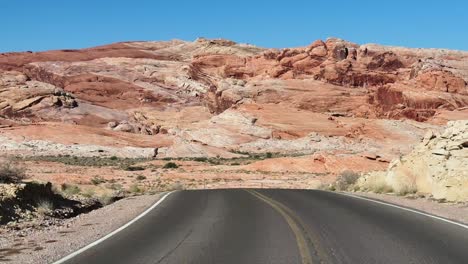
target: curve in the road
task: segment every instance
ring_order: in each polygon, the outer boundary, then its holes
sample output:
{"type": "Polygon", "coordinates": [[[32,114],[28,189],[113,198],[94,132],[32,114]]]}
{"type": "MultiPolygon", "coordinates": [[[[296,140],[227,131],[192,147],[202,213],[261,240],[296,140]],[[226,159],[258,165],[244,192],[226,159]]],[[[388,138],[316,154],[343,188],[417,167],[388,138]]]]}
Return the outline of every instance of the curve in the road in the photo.
{"type": "Polygon", "coordinates": [[[357,199],[334,193],[321,191],[291,190],[202,190],[198,191],[179,191],[166,196],[164,202],[160,202],[140,218],[106,239],[79,252],[59,263],[103,263],[204,263],[273,263],[439,263],[468,263],[468,233],[465,227],[412,211],[392,206],[384,206],[379,202],[357,199]]]}

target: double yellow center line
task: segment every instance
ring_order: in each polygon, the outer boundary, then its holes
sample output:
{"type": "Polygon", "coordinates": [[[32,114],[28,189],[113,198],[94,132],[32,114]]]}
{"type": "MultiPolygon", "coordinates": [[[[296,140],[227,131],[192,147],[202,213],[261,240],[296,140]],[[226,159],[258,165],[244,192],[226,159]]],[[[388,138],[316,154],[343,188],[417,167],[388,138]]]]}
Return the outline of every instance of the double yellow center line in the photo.
{"type": "Polygon", "coordinates": [[[305,233],[305,229],[298,217],[296,217],[294,213],[288,208],[282,204],[264,195],[263,195],[256,191],[252,190],[245,190],[255,196],[269,205],[282,215],[290,227],[294,234],[296,239],[299,250],[301,256],[302,264],[313,264],[312,258],[309,249],[309,244],[307,241],[307,236],[305,233]]]}

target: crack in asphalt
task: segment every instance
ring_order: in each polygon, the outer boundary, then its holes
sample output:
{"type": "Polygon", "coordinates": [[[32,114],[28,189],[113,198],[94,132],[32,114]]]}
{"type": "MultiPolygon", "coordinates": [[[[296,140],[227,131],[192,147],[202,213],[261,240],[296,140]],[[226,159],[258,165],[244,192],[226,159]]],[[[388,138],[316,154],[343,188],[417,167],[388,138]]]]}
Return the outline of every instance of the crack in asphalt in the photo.
{"type": "Polygon", "coordinates": [[[170,250],[164,255],[156,262],[155,262],[156,264],[160,263],[165,259],[168,257],[178,249],[192,233],[193,231],[193,229],[190,229],[187,233],[179,242],[174,248],[170,250]]]}

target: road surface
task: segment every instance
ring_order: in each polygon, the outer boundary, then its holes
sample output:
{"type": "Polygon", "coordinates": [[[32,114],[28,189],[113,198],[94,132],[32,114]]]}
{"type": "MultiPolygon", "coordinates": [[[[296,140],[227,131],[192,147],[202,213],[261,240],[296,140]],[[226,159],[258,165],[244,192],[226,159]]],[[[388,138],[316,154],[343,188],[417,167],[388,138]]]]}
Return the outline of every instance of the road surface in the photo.
{"type": "Polygon", "coordinates": [[[468,263],[468,232],[467,228],[415,213],[388,206],[329,192],[304,190],[240,190],[229,190],[179,191],[171,194],[153,210],[127,228],[93,247],[64,262],[68,264],[75,263],[99,264],[114,263],[178,263],[225,264],[262,263],[283,263],[287,264],[300,263],[406,263],[468,263]]]}

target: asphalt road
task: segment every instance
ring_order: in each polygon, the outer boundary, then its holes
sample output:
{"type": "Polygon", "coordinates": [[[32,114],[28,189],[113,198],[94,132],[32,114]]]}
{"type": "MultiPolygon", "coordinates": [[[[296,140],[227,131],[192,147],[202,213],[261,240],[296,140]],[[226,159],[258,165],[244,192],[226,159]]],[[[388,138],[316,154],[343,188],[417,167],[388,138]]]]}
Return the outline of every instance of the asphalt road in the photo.
{"type": "Polygon", "coordinates": [[[65,262],[69,264],[74,263],[100,264],[113,263],[200,263],[204,264],[253,263],[363,263],[455,263],[459,264],[468,263],[468,229],[432,218],[396,208],[328,192],[299,190],[206,190],[204,191],[181,191],[173,193],[151,212],[127,228],[108,239],[65,262]]]}

